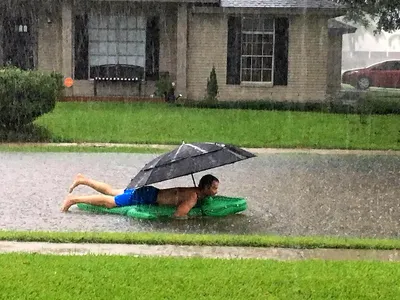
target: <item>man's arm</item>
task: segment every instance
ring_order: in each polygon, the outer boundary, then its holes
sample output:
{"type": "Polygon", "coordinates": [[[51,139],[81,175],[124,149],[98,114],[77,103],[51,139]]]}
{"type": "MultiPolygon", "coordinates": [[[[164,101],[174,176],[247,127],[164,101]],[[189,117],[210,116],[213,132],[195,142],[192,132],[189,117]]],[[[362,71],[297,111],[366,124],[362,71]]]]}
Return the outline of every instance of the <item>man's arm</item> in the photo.
{"type": "Polygon", "coordinates": [[[190,210],[196,205],[197,201],[197,195],[195,192],[190,198],[181,203],[177,208],[173,216],[178,218],[181,217],[186,217],[190,210]]]}

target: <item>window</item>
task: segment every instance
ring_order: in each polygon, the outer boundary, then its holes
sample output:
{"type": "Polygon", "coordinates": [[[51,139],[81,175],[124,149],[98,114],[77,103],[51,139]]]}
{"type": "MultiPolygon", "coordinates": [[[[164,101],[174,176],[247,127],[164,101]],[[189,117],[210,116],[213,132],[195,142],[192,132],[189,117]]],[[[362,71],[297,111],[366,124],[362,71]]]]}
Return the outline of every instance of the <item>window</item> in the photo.
{"type": "Polygon", "coordinates": [[[232,16],[228,18],[227,62],[227,74],[226,83],[239,85],[243,82],[249,82],[272,83],[275,85],[287,85],[288,75],[288,41],[289,19],[284,17],[274,18],[267,16],[263,17],[264,16],[252,16],[240,17],[232,16]]]}
{"type": "Polygon", "coordinates": [[[272,82],[273,78],[274,43],[275,33],[275,23],[273,18],[252,18],[246,17],[242,19],[242,44],[241,67],[241,82],[272,82]]]}
{"type": "Polygon", "coordinates": [[[382,64],[378,67],[378,70],[400,70],[400,62],[396,61],[389,61],[382,64]]]}
{"type": "Polygon", "coordinates": [[[89,17],[88,25],[89,45],[89,67],[111,64],[126,64],[133,65],[145,68],[146,44],[146,18],[141,15],[125,15],[101,14],[92,13],[89,17]]]}
{"type": "Polygon", "coordinates": [[[28,31],[28,26],[26,25],[16,25],[15,27],[15,31],[21,33],[27,33],[28,31]]]}
{"type": "MultiPolygon", "coordinates": [[[[91,46],[95,46],[92,49],[91,60],[92,68],[89,67],[89,13],[83,12],[80,14],[75,16],[75,79],[84,80],[95,77],[96,71],[94,67],[101,63],[95,60],[109,61],[108,54],[102,55],[99,53],[94,53],[98,42],[95,38],[99,34],[95,33],[101,29],[97,29],[91,28],[92,40],[91,46]]],[[[146,80],[155,80],[158,78],[159,66],[159,18],[154,16],[150,17],[147,17],[146,31],[145,54],[146,55],[145,62],[146,80]]],[[[131,41],[126,41],[125,45],[126,45],[131,41]]],[[[119,54],[119,58],[124,55],[119,54]]],[[[126,60],[127,55],[125,55],[126,60]]]]}

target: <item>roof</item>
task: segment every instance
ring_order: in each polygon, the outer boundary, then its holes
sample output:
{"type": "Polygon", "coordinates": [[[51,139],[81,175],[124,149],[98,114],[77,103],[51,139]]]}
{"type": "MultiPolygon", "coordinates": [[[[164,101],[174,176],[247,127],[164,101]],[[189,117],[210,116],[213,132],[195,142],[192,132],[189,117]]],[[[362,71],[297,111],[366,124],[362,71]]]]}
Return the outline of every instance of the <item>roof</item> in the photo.
{"type": "Polygon", "coordinates": [[[281,8],[304,9],[343,9],[343,6],[333,1],[329,0],[220,0],[220,7],[245,8],[281,8]]]}
{"type": "Polygon", "coordinates": [[[357,27],[352,26],[345,23],[337,20],[335,19],[331,19],[329,20],[328,21],[328,28],[330,32],[335,33],[343,34],[348,33],[352,33],[356,32],[357,28],[357,27]]]}

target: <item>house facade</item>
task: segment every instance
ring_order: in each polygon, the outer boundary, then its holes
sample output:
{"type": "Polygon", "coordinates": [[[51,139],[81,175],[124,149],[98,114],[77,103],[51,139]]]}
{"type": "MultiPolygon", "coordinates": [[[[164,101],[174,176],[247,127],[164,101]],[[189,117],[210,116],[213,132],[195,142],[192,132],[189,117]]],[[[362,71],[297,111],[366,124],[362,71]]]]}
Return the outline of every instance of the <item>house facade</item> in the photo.
{"type": "Polygon", "coordinates": [[[17,7],[4,6],[0,16],[3,20],[0,32],[3,42],[0,48],[0,62],[47,71],[56,71],[74,79],[74,85],[65,91],[68,96],[148,96],[154,93],[157,80],[166,73],[176,84],[176,92],[189,99],[200,100],[206,96],[207,79],[213,67],[216,69],[220,100],[260,100],[321,101],[340,90],[342,35],[350,31],[331,20],[346,13],[342,7],[329,0],[292,1],[288,0],[155,0],[150,1],[50,0],[21,1],[17,7]],[[137,82],[121,81],[114,82],[93,80],[100,77],[105,67],[110,68],[117,66],[126,67],[140,78],[140,90],[137,82]]]}

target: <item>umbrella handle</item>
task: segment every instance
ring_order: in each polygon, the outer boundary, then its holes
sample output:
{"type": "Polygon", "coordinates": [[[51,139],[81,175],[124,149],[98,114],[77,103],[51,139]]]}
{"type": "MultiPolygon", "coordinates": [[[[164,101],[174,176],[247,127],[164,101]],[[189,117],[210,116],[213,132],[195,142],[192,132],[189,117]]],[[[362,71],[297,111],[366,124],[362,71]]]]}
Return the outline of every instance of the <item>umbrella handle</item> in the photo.
{"type": "Polygon", "coordinates": [[[191,173],[192,179],[195,187],[196,187],[196,183],[194,178],[193,173],[191,173]]]}

